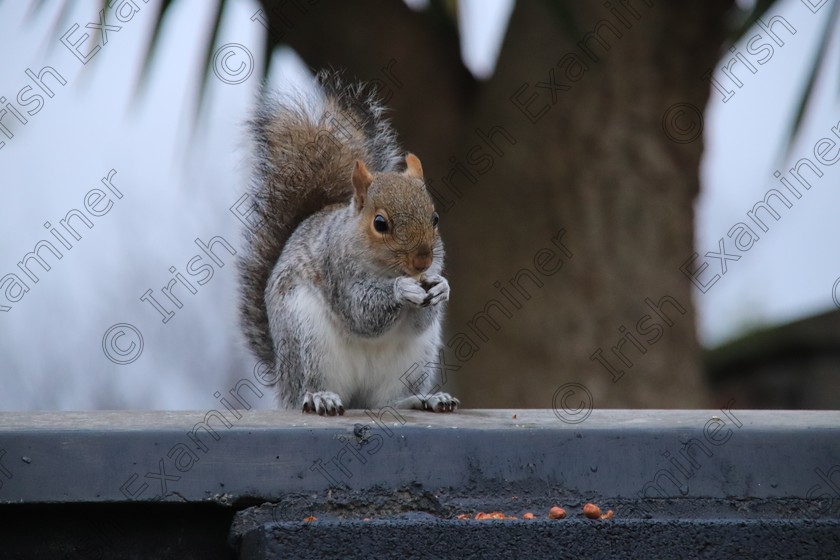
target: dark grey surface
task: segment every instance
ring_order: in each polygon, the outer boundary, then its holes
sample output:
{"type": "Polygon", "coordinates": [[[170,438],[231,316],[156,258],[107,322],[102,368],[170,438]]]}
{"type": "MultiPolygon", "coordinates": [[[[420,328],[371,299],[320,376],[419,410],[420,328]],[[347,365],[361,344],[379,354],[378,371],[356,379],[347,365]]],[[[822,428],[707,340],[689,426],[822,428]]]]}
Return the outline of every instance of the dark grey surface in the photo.
{"type": "Polygon", "coordinates": [[[478,522],[425,520],[388,520],[369,522],[322,522],[266,526],[250,533],[243,540],[239,557],[243,559],[328,558],[475,558],[686,559],[696,558],[721,559],[836,559],[840,553],[840,524],[837,520],[820,522],[714,521],[693,520],[588,522],[583,520],[478,522]]]}
{"type": "Polygon", "coordinates": [[[838,558],[840,550],[840,504],[835,500],[821,501],[793,498],[681,498],[649,500],[624,500],[598,496],[577,496],[560,487],[539,486],[536,481],[528,485],[499,484],[492,495],[476,493],[471,488],[430,492],[414,485],[394,491],[372,489],[367,491],[335,490],[323,494],[287,496],[279,502],[248,508],[237,513],[232,524],[231,545],[243,559],[320,558],[634,558],[838,558]],[[599,504],[605,513],[609,508],[616,514],[610,520],[591,520],[582,515],[583,504],[589,500],[599,504]],[[516,520],[475,520],[477,511],[500,511],[516,520]],[[568,512],[565,519],[549,520],[546,515],[552,505],[560,505],[568,512]],[[523,513],[534,512],[536,520],[524,520],[523,513]]]}

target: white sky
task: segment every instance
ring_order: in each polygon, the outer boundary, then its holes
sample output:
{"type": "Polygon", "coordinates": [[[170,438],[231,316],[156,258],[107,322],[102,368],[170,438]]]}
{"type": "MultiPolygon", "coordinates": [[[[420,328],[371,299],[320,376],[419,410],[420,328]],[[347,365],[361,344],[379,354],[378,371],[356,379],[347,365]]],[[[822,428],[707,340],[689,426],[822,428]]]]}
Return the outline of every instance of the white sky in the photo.
{"type": "MultiPolygon", "coordinates": [[[[177,1],[167,20],[149,84],[137,103],[130,102],[157,3],[153,0],[117,31],[108,32],[108,42],[86,67],[58,42],[70,26],[95,22],[97,1],[72,5],[67,21],[57,24],[60,2],[49,2],[31,21],[24,21],[28,2],[0,2],[0,95],[12,100],[31,82],[24,70],[52,66],[67,80],[27,123],[14,126],[8,114],[2,121],[15,134],[0,151],[1,226],[0,273],[18,272],[16,263],[47,235],[43,222],[55,224],[72,208],[83,208],[83,198],[112,167],[117,173],[113,181],[125,195],[81,238],[0,321],[0,409],[81,409],[105,406],[112,408],[199,409],[215,404],[214,391],[226,392],[232,386],[226,372],[235,368],[247,376],[254,363],[241,346],[236,325],[234,259],[217,249],[225,265],[194,295],[183,296],[184,305],[167,325],[140,297],[148,288],[156,292],[171,278],[169,266],[181,271],[199,251],[193,241],[221,235],[238,249],[241,225],[228,209],[240,195],[247,173],[242,159],[243,125],[257,88],[263,29],[250,19],[258,7],[250,0],[233,3],[222,26],[220,44],[239,43],[253,52],[255,71],[243,84],[226,84],[214,78],[209,83],[206,113],[195,130],[192,125],[200,60],[211,4],[197,0],[177,1]],[[101,336],[114,323],[131,323],[143,333],[144,351],[135,363],[119,366],[104,358],[101,336]]],[[[799,0],[784,0],[778,9],[798,30],[755,75],[748,75],[729,103],[712,100],[705,117],[706,145],[697,223],[698,253],[717,249],[717,240],[775,185],[772,160],[780,145],[828,9],[812,15],[799,0]]],[[[702,339],[712,345],[751,326],[781,322],[832,309],[831,289],[840,272],[836,248],[840,221],[833,218],[840,199],[837,168],[823,167],[825,174],[760,240],[707,294],[697,296],[702,339]]],[[[478,76],[489,74],[510,7],[507,1],[462,0],[463,57],[478,76]]],[[[807,157],[815,142],[840,120],[837,99],[837,37],[815,103],[793,154],[807,157]]],[[[272,81],[277,86],[306,78],[291,52],[283,52],[272,61],[272,81]]],[[[262,409],[274,406],[268,394],[256,404],[262,409]]]]}
{"type": "MultiPolygon", "coordinates": [[[[698,204],[697,235],[698,253],[718,250],[718,241],[737,222],[747,220],[746,215],[770,188],[782,188],[772,174],[778,169],[787,177],[791,161],[782,167],[776,161],[809,72],[831,6],[826,5],[814,15],[800,0],[784,0],[770,15],[781,14],[797,32],[791,36],[780,24],[773,27],[785,46],[774,45],[774,55],[763,65],[755,64],[756,56],[749,56],[758,70],[754,75],[738,69],[744,85],[725,104],[716,92],[706,111],[706,150],[702,170],[702,189],[698,204]]],[[[780,210],[781,219],[769,226],[769,230],[738,262],[728,261],[730,269],[705,295],[697,291],[695,300],[700,312],[700,332],[705,342],[714,344],[752,327],[781,323],[833,309],[832,287],[840,272],[837,241],[840,237],[840,221],[835,218],[840,202],[840,174],[837,166],[820,166],[825,176],[813,182],[814,186],[787,210],[780,210]]],[[[834,136],[830,129],[840,121],[838,70],[838,36],[835,32],[809,114],[791,152],[794,162],[805,156],[814,162],[813,147],[820,138],[834,136]]],[[[747,57],[743,41],[735,48],[747,57]]],[[[710,268],[719,269],[717,259],[710,259],[710,268]]],[[[756,34],[755,29],[745,35],[745,42],[756,34]]]]}

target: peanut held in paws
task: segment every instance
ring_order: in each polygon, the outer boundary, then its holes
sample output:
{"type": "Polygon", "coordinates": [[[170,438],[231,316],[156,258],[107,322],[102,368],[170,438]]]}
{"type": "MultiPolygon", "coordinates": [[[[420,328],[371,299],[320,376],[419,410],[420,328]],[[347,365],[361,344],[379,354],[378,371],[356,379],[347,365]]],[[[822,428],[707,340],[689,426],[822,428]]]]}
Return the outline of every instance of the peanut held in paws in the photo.
{"type": "Polygon", "coordinates": [[[439,275],[429,275],[420,279],[419,286],[427,292],[422,304],[424,307],[430,305],[436,305],[443,302],[448,301],[450,293],[450,289],[448,281],[443,277],[439,275]]]}

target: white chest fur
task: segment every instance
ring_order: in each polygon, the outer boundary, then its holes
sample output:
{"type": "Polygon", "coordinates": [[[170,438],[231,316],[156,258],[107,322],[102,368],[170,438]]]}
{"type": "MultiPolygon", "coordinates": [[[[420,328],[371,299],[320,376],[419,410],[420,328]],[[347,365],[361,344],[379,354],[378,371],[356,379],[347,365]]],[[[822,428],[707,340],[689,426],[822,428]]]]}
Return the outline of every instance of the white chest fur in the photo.
{"type": "Polygon", "coordinates": [[[318,367],[323,384],[322,389],[338,393],[346,408],[361,408],[386,406],[412,393],[401,378],[407,371],[415,379],[425,368],[427,360],[433,357],[430,350],[440,338],[440,325],[435,322],[427,330],[418,332],[404,312],[392,327],[378,337],[366,337],[350,334],[319,293],[307,287],[296,290],[292,305],[307,339],[314,342],[300,351],[315,353],[319,356],[318,367]]]}

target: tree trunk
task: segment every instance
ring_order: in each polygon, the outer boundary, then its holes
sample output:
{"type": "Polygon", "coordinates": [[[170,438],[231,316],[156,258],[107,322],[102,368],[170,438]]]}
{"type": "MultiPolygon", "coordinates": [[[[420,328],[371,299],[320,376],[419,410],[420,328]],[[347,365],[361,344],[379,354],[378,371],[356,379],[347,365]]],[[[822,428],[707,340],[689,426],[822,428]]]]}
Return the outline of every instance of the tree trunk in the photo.
{"type": "Polygon", "coordinates": [[[732,0],[647,3],[517,2],[493,79],[477,85],[464,71],[453,34],[436,19],[409,10],[399,3],[368,4],[321,1],[286,37],[309,65],[342,67],[363,79],[382,79],[381,68],[392,58],[402,87],[392,91],[393,120],[406,147],[418,154],[437,194],[452,294],[447,322],[445,361],[461,369],[448,373],[447,386],[469,407],[568,407],[571,421],[581,399],[600,407],[695,407],[708,405],[700,365],[689,279],[678,269],[693,254],[693,209],[702,147],[701,120],[688,107],[678,119],[672,107],[683,102],[703,111],[710,87],[700,76],[715,64],[724,36],[724,16],[732,0]]]}

